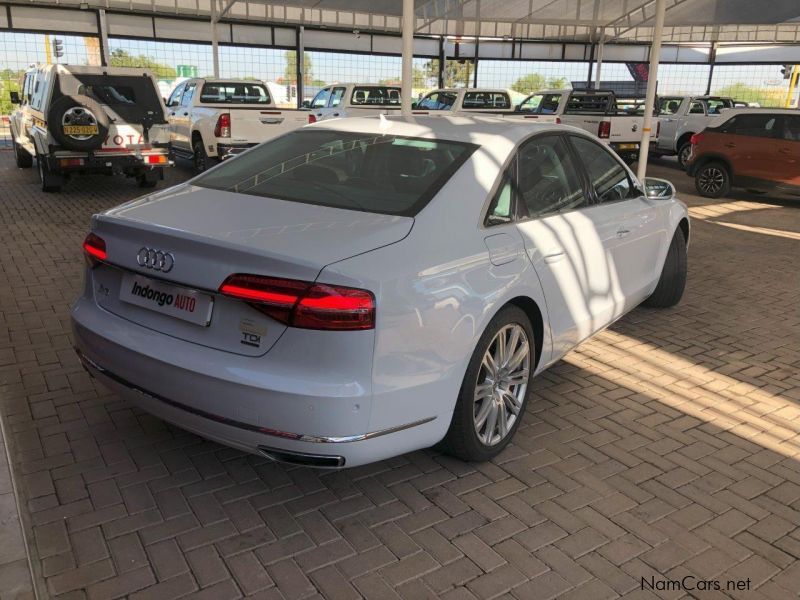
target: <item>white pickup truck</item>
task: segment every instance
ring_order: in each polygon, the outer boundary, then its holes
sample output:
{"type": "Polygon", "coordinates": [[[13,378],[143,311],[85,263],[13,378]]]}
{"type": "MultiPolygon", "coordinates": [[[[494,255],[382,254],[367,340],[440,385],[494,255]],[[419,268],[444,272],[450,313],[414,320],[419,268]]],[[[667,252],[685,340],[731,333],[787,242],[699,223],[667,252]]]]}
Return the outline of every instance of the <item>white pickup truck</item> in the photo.
{"type": "MultiPolygon", "coordinates": [[[[613,149],[626,162],[634,162],[638,157],[644,118],[642,114],[641,105],[636,103],[625,103],[632,108],[623,110],[613,91],[593,90],[545,90],[531,94],[520,103],[515,113],[510,118],[535,121],[561,123],[574,126],[596,135],[613,149]]],[[[657,127],[653,127],[650,137],[655,141],[657,127]]]]}
{"type": "Polygon", "coordinates": [[[248,80],[215,80],[194,78],[183,81],[173,90],[167,101],[167,117],[170,135],[170,148],[175,155],[192,159],[196,171],[202,172],[217,162],[307,123],[309,113],[305,110],[278,108],[264,82],[248,80]]]}
{"type": "Polygon", "coordinates": [[[449,116],[455,113],[468,114],[498,114],[502,115],[514,113],[515,107],[513,100],[514,92],[504,89],[437,89],[428,93],[415,104],[413,114],[418,115],[441,116],[449,116]]]}
{"type": "Polygon", "coordinates": [[[659,129],[658,138],[652,153],[656,155],[677,155],[680,164],[684,169],[691,152],[691,145],[690,140],[693,134],[698,133],[707,127],[713,119],[721,114],[722,110],[735,107],[736,103],[732,98],[711,96],[671,96],[659,98],[659,129]]]}
{"type": "Polygon", "coordinates": [[[342,83],[328,86],[320,90],[314,97],[309,105],[308,122],[311,123],[322,120],[358,116],[368,116],[382,114],[390,114],[401,109],[400,87],[375,84],[342,83]]]}

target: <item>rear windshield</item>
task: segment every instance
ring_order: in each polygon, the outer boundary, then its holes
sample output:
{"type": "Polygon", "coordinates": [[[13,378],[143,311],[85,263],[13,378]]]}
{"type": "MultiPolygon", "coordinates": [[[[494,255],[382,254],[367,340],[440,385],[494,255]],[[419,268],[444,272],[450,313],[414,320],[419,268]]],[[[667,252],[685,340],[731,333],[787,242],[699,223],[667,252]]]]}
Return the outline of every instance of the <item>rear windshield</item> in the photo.
{"type": "Polygon", "coordinates": [[[163,104],[153,80],[148,75],[114,75],[71,73],[59,73],[53,96],[53,101],[64,95],[85,95],[110,108],[118,118],[127,123],[165,123],[163,104]]]}
{"type": "Polygon", "coordinates": [[[511,102],[508,94],[500,92],[466,92],[462,104],[462,108],[467,109],[507,109],[511,108],[511,102]]]}
{"type": "Polygon", "coordinates": [[[421,210],[478,146],[451,141],[323,130],[298,130],[265,143],[194,179],[192,183],[201,187],[312,204],[391,215],[413,216],[421,210]]]}
{"type": "Polygon", "coordinates": [[[556,114],[561,98],[561,94],[533,94],[527,98],[520,104],[519,108],[521,112],[540,114],[556,114]]]}
{"type": "Polygon", "coordinates": [[[243,104],[268,104],[271,100],[268,92],[265,86],[258,83],[239,82],[235,83],[205,83],[202,90],[200,98],[200,103],[220,103],[243,104]]]}
{"type": "Polygon", "coordinates": [[[608,95],[577,95],[573,94],[569,98],[565,109],[565,113],[595,113],[604,114],[612,108],[611,103],[612,98],[608,95]]]}
{"type": "Polygon", "coordinates": [[[365,87],[360,87],[356,86],[353,90],[351,98],[351,104],[357,105],[378,106],[400,106],[400,89],[391,87],[377,87],[373,86],[365,87]]]}

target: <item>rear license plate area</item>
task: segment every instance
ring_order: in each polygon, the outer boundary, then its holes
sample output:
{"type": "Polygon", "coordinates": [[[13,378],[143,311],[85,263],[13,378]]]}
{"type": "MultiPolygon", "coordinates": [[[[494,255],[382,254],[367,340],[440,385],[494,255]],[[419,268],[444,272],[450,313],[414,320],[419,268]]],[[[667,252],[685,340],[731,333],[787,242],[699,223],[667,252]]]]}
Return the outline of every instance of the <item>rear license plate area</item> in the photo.
{"type": "Polygon", "coordinates": [[[124,275],[121,283],[119,297],[121,301],[201,326],[206,327],[210,324],[214,305],[214,300],[213,296],[188,288],[164,282],[139,275],[129,273],[124,275]]]}

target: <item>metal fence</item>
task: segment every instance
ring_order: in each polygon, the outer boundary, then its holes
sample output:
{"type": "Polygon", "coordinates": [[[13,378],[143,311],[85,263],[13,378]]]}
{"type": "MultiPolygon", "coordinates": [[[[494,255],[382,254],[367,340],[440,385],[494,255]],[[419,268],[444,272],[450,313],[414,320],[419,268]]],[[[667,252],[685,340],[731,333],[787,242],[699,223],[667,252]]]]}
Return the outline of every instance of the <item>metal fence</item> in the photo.
{"type": "MultiPolygon", "coordinates": [[[[714,94],[727,95],[762,106],[784,106],[788,84],[781,71],[783,64],[681,64],[667,63],[659,66],[658,91],[662,94],[714,94]]],[[[98,37],[40,33],[0,32],[0,146],[8,146],[10,141],[7,118],[12,109],[8,92],[19,89],[19,80],[26,67],[33,63],[100,64],[101,56],[98,37]],[[63,56],[55,56],[55,39],[62,41],[63,56]]],[[[571,81],[585,81],[590,72],[589,61],[537,60],[465,59],[447,58],[441,74],[447,87],[483,87],[510,88],[524,95],[537,89],[569,87],[571,81]]],[[[183,77],[208,76],[213,72],[211,45],[203,43],[131,39],[112,37],[109,41],[110,65],[148,67],[156,73],[163,96],[167,96],[177,80],[183,77]]],[[[401,75],[401,57],[394,55],[308,49],[304,54],[304,98],[308,99],[321,87],[335,82],[351,81],[399,83],[401,75]]],[[[295,83],[297,58],[295,49],[225,44],[219,47],[220,77],[264,79],[286,84],[288,90],[295,83]]],[[[413,89],[416,98],[439,84],[439,58],[415,57],[413,89]]],[[[601,77],[602,81],[631,81],[633,77],[626,63],[609,62],[602,64],[601,77]]],[[[285,101],[290,104],[297,102],[289,93],[285,101]]],[[[594,80],[596,65],[592,65],[591,76],[594,80]]]]}

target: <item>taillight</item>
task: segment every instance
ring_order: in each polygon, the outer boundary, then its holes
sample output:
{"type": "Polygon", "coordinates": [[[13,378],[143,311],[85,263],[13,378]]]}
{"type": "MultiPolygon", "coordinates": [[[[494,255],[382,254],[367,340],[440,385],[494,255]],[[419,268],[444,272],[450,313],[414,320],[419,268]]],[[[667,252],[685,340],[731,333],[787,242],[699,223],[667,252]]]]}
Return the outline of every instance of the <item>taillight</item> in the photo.
{"type": "Polygon", "coordinates": [[[311,124],[312,124],[318,121],[317,120],[315,116],[316,115],[310,114],[308,116],[308,123],[311,124]]]}
{"type": "Polygon", "coordinates": [[[222,294],[246,301],[272,318],[293,327],[322,330],[358,330],[373,329],[375,325],[375,299],[370,291],[341,286],[244,274],[235,274],[228,277],[219,289],[222,294]]]}
{"type": "Polygon", "coordinates": [[[92,261],[96,260],[105,261],[107,257],[106,246],[105,241],[94,233],[89,233],[86,237],[83,243],[83,249],[87,256],[92,261]]]}
{"type": "Polygon", "coordinates": [[[606,139],[610,138],[611,128],[611,121],[600,121],[598,128],[598,137],[602,139],[606,139]]]}
{"type": "Polygon", "coordinates": [[[218,116],[217,122],[215,126],[214,133],[215,137],[228,138],[231,136],[231,119],[229,113],[223,113],[218,116]]]}
{"type": "Polygon", "coordinates": [[[690,138],[690,144],[692,145],[696,145],[700,143],[702,135],[698,133],[699,134],[693,134],[690,138]]]}
{"type": "Polygon", "coordinates": [[[148,155],[144,157],[147,164],[164,164],[168,162],[168,156],[163,154],[161,155],[148,155]]]}

